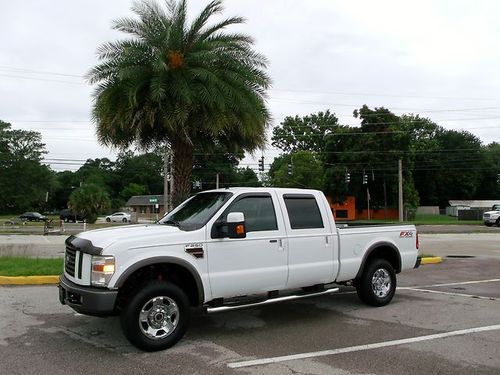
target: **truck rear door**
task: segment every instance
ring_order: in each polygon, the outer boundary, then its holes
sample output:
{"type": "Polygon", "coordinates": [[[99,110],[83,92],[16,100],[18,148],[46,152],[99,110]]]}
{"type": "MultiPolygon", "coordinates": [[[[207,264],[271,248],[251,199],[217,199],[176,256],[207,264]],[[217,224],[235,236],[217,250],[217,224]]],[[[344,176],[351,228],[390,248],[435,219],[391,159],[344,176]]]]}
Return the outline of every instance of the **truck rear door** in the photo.
{"type": "Polygon", "coordinates": [[[279,194],[280,204],[282,208],[288,240],[288,277],[287,288],[301,287],[318,284],[332,282],[335,278],[338,271],[338,243],[336,230],[332,227],[334,222],[330,208],[326,206],[326,199],[317,192],[308,193],[287,193],[279,194]]]}

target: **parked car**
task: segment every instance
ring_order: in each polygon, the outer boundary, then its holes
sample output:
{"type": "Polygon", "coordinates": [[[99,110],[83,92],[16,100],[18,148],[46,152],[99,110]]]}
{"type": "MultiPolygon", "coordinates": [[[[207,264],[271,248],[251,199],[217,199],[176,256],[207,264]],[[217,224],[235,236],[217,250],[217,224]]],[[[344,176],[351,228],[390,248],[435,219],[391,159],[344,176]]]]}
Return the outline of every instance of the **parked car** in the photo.
{"type": "Polygon", "coordinates": [[[500,204],[494,204],[491,211],[484,212],[483,215],[483,221],[486,226],[491,226],[495,225],[500,226],[500,204]]]}
{"type": "Polygon", "coordinates": [[[130,222],[131,218],[131,214],[124,212],[117,212],[110,215],[106,216],[105,220],[107,221],[105,222],[130,222]]]}
{"type": "Polygon", "coordinates": [[[41,214],[37,212],[26,212],[19,216],[19,217],[21,220],[26,221],[36,221],[36,222],[40,221],[44,221],[48,220],[48,217],[41,214]]]}
{"type": "Polygon", "coordinates": [[[396,292],[396,274],[420,266],[418,234],[414,225],[390,225],[337,227],[326,197],[321,191],[293,189],[255,188],[233,188],[203,192],[191,197],[161,219],[157,225],[136,225],[125,228],[108,228],[84,232],[66,239],[65,269],[59,283],[59,300],[79,313],[102,316],[120,314],[123,331],[131,343],[144,350],[153,351],[168,348],[181,339],[188,326],[191,307],[202,307],[214,312],[333,293],[340,290],[331,283],[355,286],[360,299],[369,305],[382,306],[389,303],[396,292]]]}
{"type": "Polygon", "coordinates": [[[59,215],[60,219],[66,222],[72,222],[76,223],[78,221],[84,221],[85,219],[84,215],[79,214],[75,214],[72,210],[68,209],[62,209],[59,215]]]}

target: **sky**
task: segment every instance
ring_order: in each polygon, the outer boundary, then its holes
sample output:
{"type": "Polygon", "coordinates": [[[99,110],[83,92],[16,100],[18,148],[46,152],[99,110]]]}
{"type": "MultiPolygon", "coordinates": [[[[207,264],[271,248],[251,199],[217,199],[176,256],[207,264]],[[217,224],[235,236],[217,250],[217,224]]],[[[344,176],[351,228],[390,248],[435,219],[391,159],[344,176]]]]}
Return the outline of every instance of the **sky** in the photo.
{"type": "MultiPolygon", "coordinates": [[[[353,111],[365,104],[371,107],[385,107],[397,114],[409,113],[420,114],[449,129],[467,130],[479,137],[484,143],[500,142],[500,23],[500,2],[493,0],[462,1],[452,0],[410,1],[272,0],[225,0],[224,16],[244,16],[248,22],[231,29],[247,33],[255,39],[255,49],[266,56],[270,63],[268,71],[273,83],[268,102],[273,118],[272,126],[279,125],[285,116],[304,115],[328,109],[336,114],[342,124],[355,125],[359,122],[351,116],[353,111]]],[[[87,0],[83,1],[51,0],[0,0],[0,120],[11,123],[13,127],[41,132],[48,152],[46,159],[54,170],[76,170],[89,158],[116,157],[117,150],[99,145],[95,136],[95,126],[90,119],[93,89],[81,78],[97,61],[95,50],[102,43],[119,39],[124,35],[111,29],[112,20],[132,14],[129,0],[87,0]]],[[[244,158],[241,165],[257,168],[256,157],[265,156],[266,166],[280,153],[269,144],[265,150],[244,158]]],[[[197,14],[208,1],[192,0],[188,2],[190,15],[197,14]]]]}

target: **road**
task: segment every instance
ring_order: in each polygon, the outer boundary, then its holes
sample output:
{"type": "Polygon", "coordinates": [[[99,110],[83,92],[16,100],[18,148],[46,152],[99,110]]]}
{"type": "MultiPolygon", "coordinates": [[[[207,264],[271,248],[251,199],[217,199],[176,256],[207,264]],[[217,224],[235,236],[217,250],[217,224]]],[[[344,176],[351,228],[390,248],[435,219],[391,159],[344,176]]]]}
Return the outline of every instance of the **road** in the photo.
{"type": "Polygon", "coordinates": [[[465,256],[488,257],[500,259],[500,233],[495,234],[491,233],[466,233],[460,234],[454,233],[452,234],[420,234],[419,237],[421,245],[420,249],[423,254],[430,254],[443,257],[450,256],[465,256]]]}
{"type": "Polygon", "coordinates": [[[185,338],[172,349],[156,353],[144,353],[131,346],[122,336],[118,319],[89,317],[76,314],[69,308],[58,303],[56,286],[26,287],[0,287],[0,374],[150,374],[340,374],[500,374],[500,260],[492,258],[448,259],[438,265],[427,265],[400,275],[397,295],[390,305],[380,308],[362,305],[351,288],[343,288],[339,294],[212,315],[196,314],[185,338]],[[282,358],[290,355],[298,355],[301,359],[282,358]]]}

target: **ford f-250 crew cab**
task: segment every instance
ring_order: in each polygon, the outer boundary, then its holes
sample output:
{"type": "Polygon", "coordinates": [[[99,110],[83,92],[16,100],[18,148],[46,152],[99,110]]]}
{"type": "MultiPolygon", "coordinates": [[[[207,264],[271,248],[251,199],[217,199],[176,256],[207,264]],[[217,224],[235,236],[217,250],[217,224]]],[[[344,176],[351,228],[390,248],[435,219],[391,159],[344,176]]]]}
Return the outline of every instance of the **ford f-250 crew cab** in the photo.
{"type": "Polygon", "coordinates": [[[396,290],[396,274],[404,270],[419,267],[417,231],[413,225],[374,226],[337,228],[329,205],[322,192],[313,190],[265,188],[235,188],[207,191],[194,195],[162,218],[158,224],[128,226],[83,232],[66,240],[65,269],[59,283],[59,297],[62,304],[67,304],[79,313],[102,316],[120,314],[123,332],[131,343],[144,350],[154,351],[172,346],[182,337],[188,327],[191,307],[204,307],[210,312],[327,293],[338,290],[332,283],[354,285],[361,300],[370,305],[381,306],[390,302],[396,290]]]}

